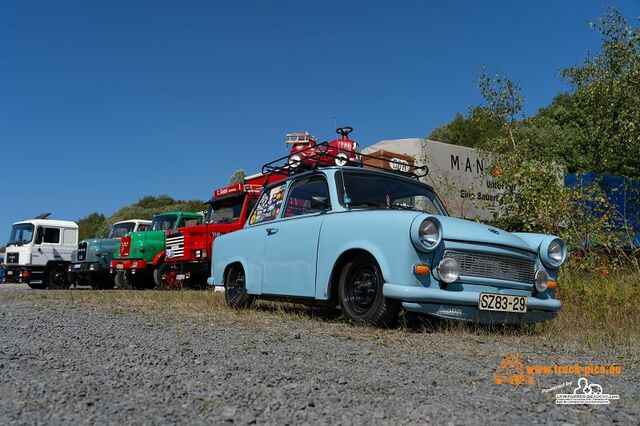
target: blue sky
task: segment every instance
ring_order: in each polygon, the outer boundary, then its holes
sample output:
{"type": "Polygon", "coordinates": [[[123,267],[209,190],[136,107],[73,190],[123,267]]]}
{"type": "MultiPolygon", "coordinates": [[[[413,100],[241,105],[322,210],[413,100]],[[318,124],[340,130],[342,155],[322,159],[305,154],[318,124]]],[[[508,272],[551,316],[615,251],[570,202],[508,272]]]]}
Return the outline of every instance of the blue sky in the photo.
{"type": "MultiPolygon", "coordinates": [[[[284,155],[284,133],[308,129],[322,140],[332,137],[333,122],[355,127],[354,137],[365,147],[382,139],[427,136],[432,129],[480,102],[475,80],[481,67],[502,72],[523,84],[527,115],[548,104],[555,94],[569,88],[558,78],[558,70],[578,63],[587,52],[599,49],[599,37],[587,24],[603,13],[603,1],[339,1],[56,1],[0,0],[0,140],[4,191],[0,206],[0,242],[7,242],[10,223],[48,210],[60,219],[77,219],[93,211],[109,214],[147,194],[205,199],[239,167],[253,173],[266,161],[284,155]]],[[[634,23],[640,14],[640,1],[611,1],[634,23]]]]}

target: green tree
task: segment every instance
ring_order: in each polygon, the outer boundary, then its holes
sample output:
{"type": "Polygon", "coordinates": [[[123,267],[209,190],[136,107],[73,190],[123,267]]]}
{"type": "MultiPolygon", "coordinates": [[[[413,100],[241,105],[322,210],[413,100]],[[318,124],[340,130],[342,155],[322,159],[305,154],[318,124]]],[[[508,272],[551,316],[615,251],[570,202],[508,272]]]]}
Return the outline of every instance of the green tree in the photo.
{"type": "Polygon", "coordinates": [[[469,110],[468,116],[464,117],[461,113],[457,113],[453,120],[449,123],[434,129],[428,137],[428,139],[446,143],[471,147],[481,146],[487,139],[492,138],[499,134],[502,129],[499,124],[483,107],[476,107],[469,110]]]}
{"type": "Polygon", "coordinates": [[[243,183],[246,176],[244,169],[237,169],[232,175],[229,180],[229,185],[231,185],[243,183]]]}
{"type": "Polygon", "coordinates": [[[617,9],[609,7],[602,18],[590,25],[600,33],[602,41],[601,49],[597,54],[588,55],[581,64],[564,70],[561,75],[574,86],[573,101],[577,110],[586,112],[579,123],[582,129],[579,139],[575,140],[576,147],[575,151],[581,154],[576,168],[637,178],[640,176],[640,29],[630,25],[617,9]]]}
{"type": "Polygon", "coordinates": [[[106,219],[104,215],[96,212],[93,212],[87,216],[78,220],[77,223],[79,227],[79,239],[82,240],[89,238],[103,236],[107,236],[102,233],[106,219]]]}

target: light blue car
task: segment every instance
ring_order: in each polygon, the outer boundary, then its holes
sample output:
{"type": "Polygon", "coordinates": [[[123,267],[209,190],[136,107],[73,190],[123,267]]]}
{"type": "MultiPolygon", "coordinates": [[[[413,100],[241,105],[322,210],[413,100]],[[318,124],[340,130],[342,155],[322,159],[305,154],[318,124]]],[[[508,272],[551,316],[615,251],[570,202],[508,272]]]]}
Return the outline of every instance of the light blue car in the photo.
{"type": "Polygon", "coordinates": [[[555,318],[562,304],[555,297],[558,269],[567,257],[566,245],[561,239],[546,234],[511,233],[479,223],[450,217],[432,188],[411,178],[394,173],[353,167],[327,167],[298,174],[265,188],[249,220],[242,230],[215,238],[210,285],[224,286],[227,304],[235,308],[246,308],[257,298],[279,299],[340,307],[345,317],[354,322],[379,326],[390,325],[395,321],[401,308],[441,318],[497,324],[538,322],[555,318]]]}

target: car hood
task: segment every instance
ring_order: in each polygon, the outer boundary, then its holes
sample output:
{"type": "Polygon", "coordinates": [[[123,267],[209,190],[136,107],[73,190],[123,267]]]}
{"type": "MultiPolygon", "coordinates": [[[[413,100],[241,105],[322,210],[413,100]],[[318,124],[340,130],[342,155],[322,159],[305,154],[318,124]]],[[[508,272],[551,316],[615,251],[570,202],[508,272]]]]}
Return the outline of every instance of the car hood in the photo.
{"type": "Polygon", "coordinates": [[[439,220],[442,225],[443,237],[446,240],[452,240],[466,242],[471,242],[506,246],[532,252],[537,250],[521,238],[514,234],[504,230],[484,224],[467,220],[444,216],[434,216],[439,220]]]}
{"type": "Polygon", "coordinates": [[[118,238],[99,238],[101,239],[96,239],[84,240],[87,244],[87,250],[99,251],[108,250],[114,250],[116,246],[121,240],[118,238]]]}

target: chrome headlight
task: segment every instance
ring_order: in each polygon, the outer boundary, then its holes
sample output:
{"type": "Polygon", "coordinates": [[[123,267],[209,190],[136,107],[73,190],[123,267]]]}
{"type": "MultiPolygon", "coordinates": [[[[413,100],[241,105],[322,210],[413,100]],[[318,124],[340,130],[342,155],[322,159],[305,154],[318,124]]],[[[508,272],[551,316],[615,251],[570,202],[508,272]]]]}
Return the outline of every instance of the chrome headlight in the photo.
{"type": "Polygon", "coordinates": [[[534,285],[537,292],[544,292],[548,287],[549,278],[547,272],[541,269],[536,271],[534,278],[534,285]]]}
{"type": "Polygon", "coordinates": [[[442,230],[440,222],[436,219],[432,217],[420,221],[418,217],[412,225],[411,234],[411,238],[414,245],[419,251],[428,252],[434,250],[440,243],[442,239],[442,230]]]}
{"type": "Polygon", "coordinates": [[[441,281],[445,283],[451,283],[455,281],[459,278],[460,274],[460,265],[455,259],[451,258],[443,258],[438,265],[437,271],[441,281]]]}
{"type": "Polygon", "coordinates": [[[551,268],[559,268],[566,259],[567,253],[566,245],[563,240],[555,237],[550,237],[543,241],[540,247],[540,258],[545,265],[551,268]]]}

